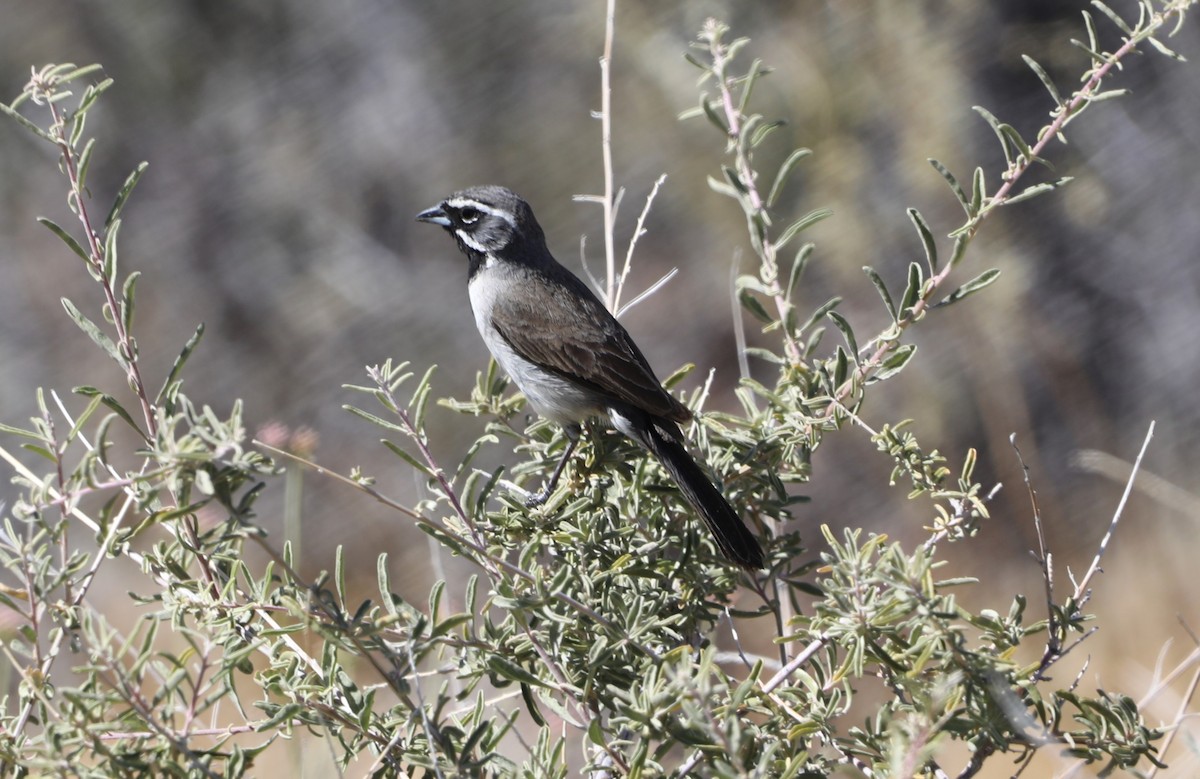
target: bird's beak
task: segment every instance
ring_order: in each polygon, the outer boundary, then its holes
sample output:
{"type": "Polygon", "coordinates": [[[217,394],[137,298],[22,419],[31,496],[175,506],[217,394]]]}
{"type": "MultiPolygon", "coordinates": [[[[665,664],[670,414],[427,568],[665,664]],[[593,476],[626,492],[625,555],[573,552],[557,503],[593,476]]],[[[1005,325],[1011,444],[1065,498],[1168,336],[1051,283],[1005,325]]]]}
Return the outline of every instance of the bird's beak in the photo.
{"type": "Polygon", "coordinates": [[[416,220],[436,224],[445,227],[451,226],[451,221],[441,205],[426,210],[416,215],[416,220]]]}

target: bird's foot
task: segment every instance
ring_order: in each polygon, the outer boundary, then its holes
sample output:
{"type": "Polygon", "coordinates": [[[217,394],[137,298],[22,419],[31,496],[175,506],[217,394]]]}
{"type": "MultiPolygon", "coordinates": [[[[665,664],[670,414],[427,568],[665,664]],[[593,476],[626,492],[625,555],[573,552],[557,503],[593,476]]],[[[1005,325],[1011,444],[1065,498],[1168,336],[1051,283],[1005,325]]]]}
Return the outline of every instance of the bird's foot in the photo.
{"type": "Polygon", "coordinates": [[[526,496],[524,502],[525,507],[531,509],[536,508],[544,504],[549,498],[551,493],[551,489],[543,489],[541,492],[533,494],[525,493],[526,496]]]}

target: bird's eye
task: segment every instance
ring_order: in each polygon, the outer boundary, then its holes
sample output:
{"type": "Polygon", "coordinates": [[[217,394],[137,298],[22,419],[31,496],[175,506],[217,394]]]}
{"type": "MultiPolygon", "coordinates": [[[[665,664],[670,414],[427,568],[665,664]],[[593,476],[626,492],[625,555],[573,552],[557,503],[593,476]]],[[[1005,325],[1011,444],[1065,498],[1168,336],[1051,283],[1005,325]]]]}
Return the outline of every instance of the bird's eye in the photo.
{"type": "Polygon", "coordinates": [[[460,212],[460,219],[466,224],[473,224],[481,217],[481,210],[469,206],[464,208],[460,212]]]}

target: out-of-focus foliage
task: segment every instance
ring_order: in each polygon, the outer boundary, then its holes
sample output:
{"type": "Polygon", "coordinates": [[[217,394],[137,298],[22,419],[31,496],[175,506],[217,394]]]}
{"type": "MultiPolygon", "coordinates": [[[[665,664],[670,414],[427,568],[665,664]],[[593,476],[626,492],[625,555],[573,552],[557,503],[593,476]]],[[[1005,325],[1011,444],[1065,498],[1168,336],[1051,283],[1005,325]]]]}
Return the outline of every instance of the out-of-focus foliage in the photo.
{"type": "MultiPolygon", "coordinates": [[[[1018,461],[996,429],[1017,429],[1039,490],[1038,515],[1076,517],[1093,503],[1055,486],[1066,451],[1056,437],[1102,419],[1127,453],[1147,408],[1171,424],[1156,445],[1182,458],[1195,451],[1194,410],[1163,380],[1150,393],[1129,390],[1130,367],[1098,360],[1094,377],[1048,370],[1052,400],[1001,391],[1013,370],[1033,375],[1069,328],[1044,326],[1074,289],[1058,270],[1085,267],[1062,233],[1096,244],[1114,227],[1134,235],[1167,210],[1100,218],[1138,186],[1169,197],[1196,185],[1138,175],[1107,190],[1095,181],[1126,158],[1152,162],[1159,146],[1088,123],[1140,97],[1113,101],[1066,130],[1074,145],[1064,151],[1053,138],[1080,107],[1103,96],[1093,78],[1128,60],[1121,39],[1162,33],[1152,15],[1123,30],[1102,8],[1072,26],[1083,52],[1021,30],[1036,51],[1023,77],[993,74],[976,151],[951,139],[967,115],[956,92],[1017,56],[994,34],[982,53],[956,47],[955,25],[989,15],[1005,31],[1022,9],[880,7],[873,17],[827,7],[742,11],[755,51],[789,72],[768,80],[719,24],[707,23],[692,55],[704,74],[697,112],[722,128],[725,168],[715,163],[710,130],[672,120],[689,105],[683,32],[702,27],[685,12],[630,10],[618,40],[618,177],[634,188],[671,174],[647,225],[640,265],[666,254],[686,271],[632,315],[674,349],[697,354],[728,321],[718,300],[727,258],[746,245],[733,292],[750,320],[749,371],[734,396],[732,358],[710,385],[677,374],[693,405],[715,408],[692,432],[731,499],[768,534],[771,569],[745,587],[685,522],[659,473],[623,441],[599,433],[582,449],[569,486],[532,514],[511,497],[506,479],[537,484],[564,443],[548,425],[525,427],[522,407],[495,373],[480,373],[469,399],[433,405],[432,350],[457,384],[478,355],[458,268],[417,259],[410,215],[460,184],[499,180],[524,190],[564,247],[596,214],[552,207],[599,163],[590,108],[595,64],[569,43],[596,30],[590,14],[531,6],[502,10],[450,2],[428,10],[364,7],[359,15],[278,3],[252,8],[80,8],[54,25],[26,10],[4,31],[38,30],[4,52],[29,52],[56,38],[98,49],[120,90],[94,71],[63,66],[35,72],[19,115],[55,110],[34,132],[58,148],[71,195],[36,238],[24,232],[51,199],[40,166],[6,152],[0,227],[13,236],[0,272],[22,273],[20,285],[2,285],[0,316],[39,350],[1,378],[4,404],[30,405],[31,423],[11,429],[46,474],[17,462],[3,549],[13,578],[1,597],[20,624],[6,647],[20,678],[6,713],[5,765],[55,772],[238,776],[278,754],[279,736],[319,732],[334,746],[331,766],[566,775],[582,762],[614,772],[826,773],[846,764],[878,774],[978,773],[994,753],[1064,754],[1103,766],[1147,766],[1162,738],[1131,697],[1050,675],[1087,634],[1089,583],[1053,570],[1054,527],[1015,544],[1038,548],[1046,594],[1031,620],[1029,603],[936,571],[948,556],[964,567],[970,546],[942,542],[986,532],[995,473],[1018,461]],[[372,370],[357,408],[413,473],[417,501],[394,501],[364,473],[394,473],[393,460],[346,477],[360,492],[320,493],[302,544],[294,522],[281,543],[263,536],[299,513],[295,482],[259,503],[273,466],[247,446],[242,407],[316,425],[324,443],[341,441],[332,379],[390,352],[417,359],[422,378],[393,362],[372,370]],[[378,528],[402,524],[432,539],[379,556],[378,528]],[[999,85],[1023,83],[1037,114],[1028,120],[999,85]],[[77,375],[77,400],[27,391],[77,375]],[[56,273],[64,241],[92,277],[56,273]],[[131,613],[96,607],[126,588],[141,605],[131,613]],[[858,529],[886,510],[898,542],[858,529]],[[427,547],[449,586],[421,584],[427,547]],[[1074,176],[1065,192],[988,215],[1057,184],[1074,176]],[[905,509],[885,486],[889,472],[917,498],[905,509]],[[1098,392],[1113,419],[1088,416],[1087,392],[1098,392]],[[1097,140],[1093,168],[1069,152],[1097,140]],[[979,421],[948,431],[972,400],[979,421]],[[1030,182],[1040,156],[1059,169],[1030,182]],[[464,46],[456,26],[477,30],[478,46],[464,46]],[[99,379],[115,360],[126,383],[99,379]],[[111,574],[110,556],[140,566],[111,574]],[[849,227],[880,213],[877,231],[849,227]],[[386,519],[370,524],[368,496],[386,519]],[[46,313],[59,296],[68,316],[46,313]]],[[[1146,134],[1168,127],[1190,83],[1138,60],[1165,84],[1148,102],[1146,134]]],[[[1196,276],[1158,243],[1129,239],[1184,280],[1196,276]]],[[[1079,272],[1087,290],[1112,281],[1098,259],[1079,272]]],[[[1119,305],[1079,316],[1087,326],[1122,315],[1119,305]]],[[[290,436],[289,449],[312,449],[306,434],[290,436]]],[[[336,442],[322,462],[348,460],[336,442]]],[[[1135,642],[1143,662],[1157,648],[1135,642]]]]}

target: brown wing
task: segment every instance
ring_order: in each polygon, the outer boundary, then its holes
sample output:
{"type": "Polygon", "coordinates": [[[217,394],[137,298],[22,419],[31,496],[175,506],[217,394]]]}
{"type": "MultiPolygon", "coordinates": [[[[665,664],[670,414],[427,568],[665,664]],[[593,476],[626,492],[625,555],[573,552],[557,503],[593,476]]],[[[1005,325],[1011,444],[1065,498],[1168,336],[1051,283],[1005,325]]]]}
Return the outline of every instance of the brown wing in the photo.
{"type": "Polygon", "coordinates": [[[582,283],[572,277],[566,286],[534,276],[522,282],[541,287],[537,294],[499,296],[491,311],[493,326],[511,347],[524,358],[565,378],[585,385],[596,392],[652,414],[678,421],[690,419],[690,412],[663,388],[645,358],[624,329],[582,283]],[[530,304],[536,298],[538,305],[530,304]]]}

